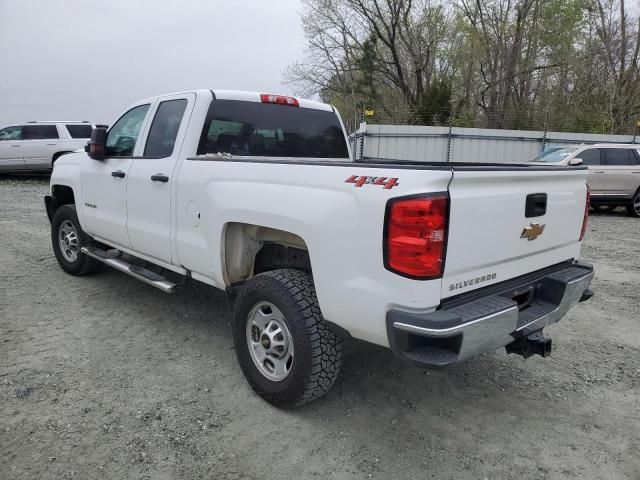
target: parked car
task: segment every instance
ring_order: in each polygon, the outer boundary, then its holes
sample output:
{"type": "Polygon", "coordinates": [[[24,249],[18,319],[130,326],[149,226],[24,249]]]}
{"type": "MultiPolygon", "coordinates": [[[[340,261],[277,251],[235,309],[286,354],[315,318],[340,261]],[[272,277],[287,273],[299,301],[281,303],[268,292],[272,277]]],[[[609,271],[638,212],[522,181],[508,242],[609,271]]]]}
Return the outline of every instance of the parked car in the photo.
{"type": "Polygon", "coordinates": [[[37,121],[18,123],[0,129],[0,172],[35,171],[50,171],[54,163],[60,156],[78,149],[84,147],[90,137],[93,125],[86,121],[53,121],[47,122],[37,121]]]}
{"type": "Polygon", "coordinates": [[[334,384],[342,363],[342,339],[349,336],[393,349],[398,357],[421,366],[442,367],[503,347],[524,357],[550,354],[551,340],[543,336],[543,328],[561,319],[574,305],[591,297],[592,266],[578,260],[588,218],[587,168],[533,164],[421,163],[389,160],[384,163],[353,163],[340,116],[330,105],[290,97],[246,92],[199,90],[145,99],[133,105],[108,130],[96,128],[86,151],[63,156],[55,164],[45,204],[50,221],[53,251],[61,268],[72,275],[87,275],[99,261],[169,293],[184,283],[171,278],[177,274],[227,291],[234,311],[233,334],[236,356],[249,383],[265,400],[282,407],[300,405],[323,395],[334,384]]]}
{"type": "Polygon", "coordinates": [[[530,161],[537,163],[567,165],[586,165],[589,171],[588,181],[591,191],[591,205],[595,208],[607,208],[619,206],[625,206],[629,215],[640,218],[640,145],[628,144],[596,144],[594,145],[582,145],[574,147],[558,147],[547,150],[530,161]]]}

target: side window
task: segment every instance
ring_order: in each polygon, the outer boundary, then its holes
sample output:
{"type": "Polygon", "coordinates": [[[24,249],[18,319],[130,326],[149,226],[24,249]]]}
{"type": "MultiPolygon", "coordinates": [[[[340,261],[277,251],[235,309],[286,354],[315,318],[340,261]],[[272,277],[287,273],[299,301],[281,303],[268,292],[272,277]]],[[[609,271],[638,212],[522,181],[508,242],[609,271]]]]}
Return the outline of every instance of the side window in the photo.
{"type": "Polygon", "coordinates": [[[605,149],[605,165],[618,166],[626,166],[635,164],[635,158],[633,158],[633,154],[631,149],[608,148],[610,149],[605,149]]]}
{"type": "Polygon", "coordinates": [[[583,165],[601,165],[601,149],[587,149],[578,154],[577,157],[583,159],[583,165]]]}
{"type": "Polygon", "coordinates": [[[107,151],[107,156],[132,156],[140,129],[150,105],[144,104],[133,108],[120,117],[110,130],[109,130],[106,143],[107,151]]]}
{"type": "Polygon", "coordinates": [[[66,124],[66,128],[72,138],[91,138],[92,126],[88,124],[66,124]]]}
{"type": "Polygon", "coordinates": [[[187,104],[187,99],[178,99],[161,102],[154,117],[148,136],[144,152],[145,157],[159,158],[171,156],[173,152],[178,132],[187,104]]]}
{"type": "Polygon", "coordinates": [[[22,126],[10,126],[0,130],[0,141],[4,140],[9,141],[21,140],[22,126]]]}
{"type": "Polygon", "coordinates": [[[22,127],[22,140],[33,140],[54,139],[58,139],[59,137],[56,125],[29,125],[22,127]]]}

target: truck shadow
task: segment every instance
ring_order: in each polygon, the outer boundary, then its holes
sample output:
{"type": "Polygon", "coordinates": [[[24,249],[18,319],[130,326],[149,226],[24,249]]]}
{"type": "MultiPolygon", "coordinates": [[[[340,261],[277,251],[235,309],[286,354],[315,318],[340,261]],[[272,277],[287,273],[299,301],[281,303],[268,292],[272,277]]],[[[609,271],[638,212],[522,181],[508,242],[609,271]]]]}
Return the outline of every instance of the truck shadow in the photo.
{"type": "Polygon", "coordinates": [[[0,181],[19,181],[30,180],[49,181],[50,173],[45,172],[41,173],[28,172],[22,173],[0,173],[0,181]]]}
{"type": "MultiPolygon", "coordinates": [[[[472,360],[440,370],[422,369],[408,364],[395,357],[390,350],[355,340],[347,340],[345,344],[345,353],[341,376],[331,392],[323,399],[301,410],[301,415],[309,415],[320,405],[326,406],[339,402],[343,410],[396,402],[398,407],[412,409],[422,405],[437,406],[436,398],[441,398],[443,409],[467,405],[469,397],[503,395],[507,397],[536,393],[535,380],[527,374],[527,365],[548,361],[541,358],[530,359],[527,363],[519,357],[507,355],[501,352],[483,355],[472,360]],[[456,406],[456,400],[460,400],[462,404],[456,406]]],[[[177,321],[186,326],[218,352],[224,351],[229,363],[235,363],[235,355],[232,348],[231,311],[224,292],[199,282],[191,282],[173,295],[166,295],[117,272],[108,269],[95,278],[100,282],[127,283],[129,288],[140,293],[119,298],[125,308],[135,308],[148,303],[155,305],[155,310],[160,311],[170,320],[163,324],[163,328],[172,329],[177,321]]],[[[148,318],[148,323],[154,323],[153,318],[148,318]]]]}
{"type": "Polygon", "coordinates": [[[624,206],[620,207],[616,207],[602,210],[596,208],[590,210],[589,215],[592,216],[618,216],[627,217],[629,216],[624,206]]]}
{"type": "Polygon", "coordinates": [[[333,389],[323,398],[295,410],[282,411],[261,400],[244,379],[236,361],[231,332],[231,313],[224,293],[212,287],[194,282],[173,295],[167,295],[113,270],[79,280],[85,290],[95,292],[95,296],[85,306],[93,311],[103,305],[113,305],[116,299],[119,314],[92,331],[99,342],[117,346],[124,340],[130,345],[145,344],[144,367],[137,361],[130,365],[125,358],[115,358],[110,365],[121,373],[114,378],[132,377],[133,386],[141,376],[148,379],[145,388],[135,387],[155,402],[169,404],[224,416],[230,423],[219,434],[232,435],[237,445],[254,445],[259,439],[281,435],[283,439],[272,445],[274,449],[314,451],[327,442],[335,443],[331,463],[355,464],[359,470],[374,473],[385,464],[397,466],[399,457],[408,459],[407,468],[420,469],[429,464],[438,465],[449,454],[487,458],[500,463],[509,457],[512,444],[547,445],[550,433],[561,427],[582,435],[580,415],[571,414],[574,408],[580,408],[581,400],[571,389],[562,360],[535,358],[525,360],[499,352],[479,356],[469,361],[440,370],[424,370],[404,363],[386,349],[356,341],[347,343],[341,375],[333,389]],[[255,431],[255,425],[271,425],[267,430],[255,431]]]}

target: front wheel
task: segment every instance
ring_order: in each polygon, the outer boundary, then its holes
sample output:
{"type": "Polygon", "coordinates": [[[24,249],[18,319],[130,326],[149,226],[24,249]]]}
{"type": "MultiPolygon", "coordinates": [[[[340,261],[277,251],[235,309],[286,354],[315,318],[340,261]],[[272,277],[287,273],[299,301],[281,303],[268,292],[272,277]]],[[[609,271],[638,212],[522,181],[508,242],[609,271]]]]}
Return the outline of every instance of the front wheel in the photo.
{"type": "Polygon", "coordinates": [[[97,264],[96,260],[92,259],[81,252],[81,247],[87,244],[92,240],[89,236],[82,231],[77,217],[76,210],[74,205],[65,205],[58,208],[55,212],[52,219],[51,231],[52,247],[57,260],[62,269],[68,273],[79,276],[88,274],[95,270],[97,264]]]}
{"type": "Polygon", "coordinates": [[[280,269],[259,274],[246,282],[236,302],[233,329],[234,343],[237,357],[244,374],[252,388],[265,400],[278,407],[287,408],[303,405],[324,395],[332,386],[338,376],[342,360],[342,339],[328,327],[320,312],[311,275],[293,269],[280,269]]]}
{"type": "Polygon", "coordinates": [[[640,188],[635,194],[632,200],[627,206],[626,208],[629,215],[633,217],[640,218],[640,188]]]}

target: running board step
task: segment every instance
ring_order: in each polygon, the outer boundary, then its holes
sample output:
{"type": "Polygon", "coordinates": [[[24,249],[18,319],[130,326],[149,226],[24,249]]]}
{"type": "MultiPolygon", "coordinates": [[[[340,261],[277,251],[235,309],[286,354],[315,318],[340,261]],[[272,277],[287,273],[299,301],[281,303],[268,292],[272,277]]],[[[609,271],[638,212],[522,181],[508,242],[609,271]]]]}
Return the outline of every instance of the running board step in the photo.
{"type": "Polygon", "coordinates": [[[119,257],[119,251],[111,250],[107,251],[91,246],[86,246],[81,248],[82,253],[99,261],[117,270],[127,274],[133,277],[159,289],[166,293],[173,293],[177,285],[168,280],[164,277],[154,272],[139,266],[128,263],[119,257]]]}

